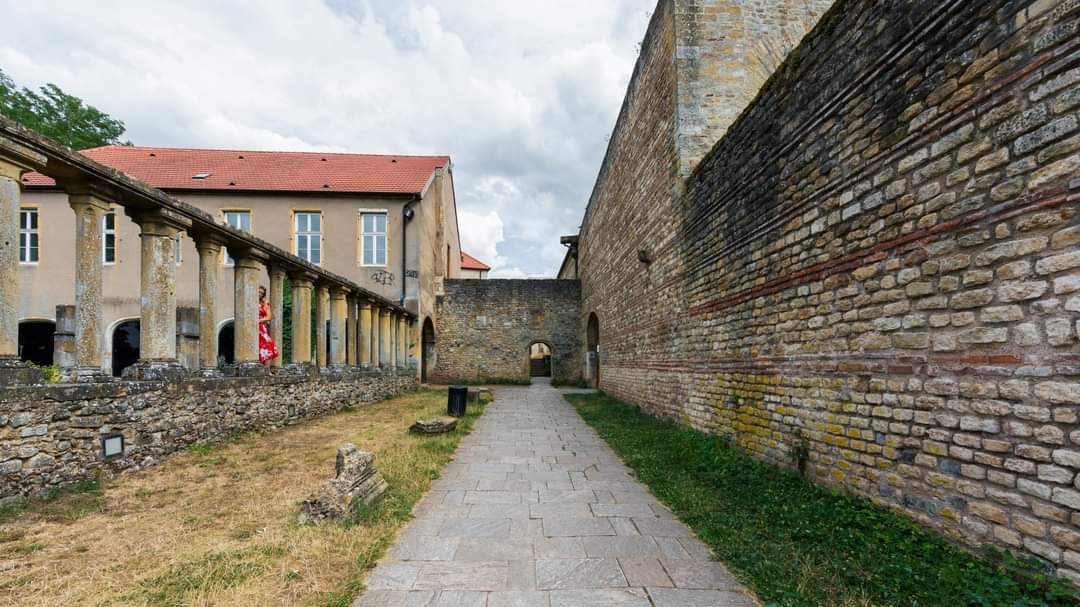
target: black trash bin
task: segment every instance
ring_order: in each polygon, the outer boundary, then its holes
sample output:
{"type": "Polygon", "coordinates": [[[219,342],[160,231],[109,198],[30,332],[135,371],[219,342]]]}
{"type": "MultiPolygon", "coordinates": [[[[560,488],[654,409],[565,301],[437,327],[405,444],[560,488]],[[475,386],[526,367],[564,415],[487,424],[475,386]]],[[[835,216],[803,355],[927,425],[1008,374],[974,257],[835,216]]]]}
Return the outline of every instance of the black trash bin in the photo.
{"type": "Polygon", "coordinates": [[[466,411],[468,391],[467,386],[450,386],[448,394],[448,415],[456,417],[461,417],[465,415],[466,411]]]}

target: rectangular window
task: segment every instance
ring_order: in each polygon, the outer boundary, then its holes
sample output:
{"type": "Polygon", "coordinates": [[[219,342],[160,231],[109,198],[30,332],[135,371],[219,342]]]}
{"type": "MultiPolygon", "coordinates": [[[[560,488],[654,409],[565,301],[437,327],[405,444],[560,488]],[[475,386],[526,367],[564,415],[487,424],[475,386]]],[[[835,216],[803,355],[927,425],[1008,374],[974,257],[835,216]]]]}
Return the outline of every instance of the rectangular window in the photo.
{"type": "Polygon", "coordinates": [[[39,257],[38,208],[24,207],[20,209],[19,252],[19,261],[22,263],[38,263],[39,257]]]}
{"type": "Polygon", "coordinates": [[[182,236],[183,232],[178,232],[175,238],[174,253],[175,261],[177,266],[181,265],[182,261],[182,236]]]}
{"type": "Polygon", "coordinates": [[[387,217],[385,212],[377,213],[361,213],[361,255],[362,265],[369,266],[386,266],[387,247],[386,223],[387,217]]]}
{"type": "MultiPolygon", "coordinates": [[[[225,211],[224,214],[225,223],[234,228],[247,232],[251,232],[251,211],[225,211]]],[[[226,254],[225,259],[225,265],[233,265],[233,259],[226,254]]]]}
{"type": "Polygon", "coordinates": [[[102,236],[103,244],[103,262],[106,264],[114,264],[116,261],[116,233],[115,224],[116,218],[115,211],[110,210],[104,215],[103,220],[102,236]]]}
{"type": "Polygon", "coordinates": [[[296,243],[295,254],[304,259],[316,265],[321,264],[321,212],[295,212],[294,226],[296,243]]]}

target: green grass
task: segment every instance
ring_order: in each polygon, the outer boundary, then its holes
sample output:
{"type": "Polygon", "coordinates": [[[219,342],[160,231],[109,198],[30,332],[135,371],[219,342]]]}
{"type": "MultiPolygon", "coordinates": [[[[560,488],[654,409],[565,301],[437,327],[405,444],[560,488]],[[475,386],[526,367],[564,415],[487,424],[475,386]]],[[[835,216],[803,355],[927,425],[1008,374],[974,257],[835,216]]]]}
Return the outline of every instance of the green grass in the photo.
{"type": "Polygon", "coordinates": [[[84,480],[62,488],[51,488],[39,498],[19,502],[0,509],[0,524],[12,520],[26,512],[34,512],[47,522],[71,522],[92,512],[99,511],[104,505],[103,492],[99,480],[84,480]]]}
{"type": "Polygon", "coordinates": [[[754,589],[767,607],[872,605],[964,607],[1080,606],[1071,587],[1032,568],[1033,562],[1022,562],[997,552],[997,560],[980,559],[935,532],[898,513],[878,507],[866,499],[833,491],[805,480],[796,473],[756,461],[719,438],[653,418],[637,408],[602,394],[565,396],[636,473],[639,478],[713,549],[716,555],[754,589]]]}
{"type": "Polygon", "coordinates": [[[129,601],[164,607],[181,607],[187,604],[185,597],[194,592],[205,593],[215,590],[233,588],[265,572],[268,566],[285,552],[282,548],[274,546],[253,546],[237,550],[226,550],[207,553],[203,557],[174,565],[161,575],[142,581],[138,590],[126,597],[129,601]]]}

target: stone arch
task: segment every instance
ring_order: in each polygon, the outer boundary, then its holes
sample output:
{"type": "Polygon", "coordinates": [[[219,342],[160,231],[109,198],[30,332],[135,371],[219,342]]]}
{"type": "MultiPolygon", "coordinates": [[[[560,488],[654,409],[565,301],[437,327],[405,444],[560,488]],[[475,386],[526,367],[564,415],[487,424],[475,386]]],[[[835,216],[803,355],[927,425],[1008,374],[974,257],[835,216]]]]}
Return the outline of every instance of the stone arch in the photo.
{"type": "Polygon", "coordinates": [[[110,364],[113,376],[120,377],[126,367],[136,364],[139,360],[140,350],[140,319],[136,317],[119,319],[112,324],[107,334],[110,336],[110,364]]]}
{"type": "Polygon", "coordinates": [[[235,361],[235,336],[234,319],[230,318],[220,322],[216,331],[217,339],[217,357],[218,363],[231,364],[235,361]]]}
{"type": "Polygon", "coordinates": [[[424,383],[428,382],[429,375],[433,371],[437,361],[436,354],[436,337],[433,323],[430,317],[425,317],[422,327],[421,336],[421,381],[424,383]]]}
{"type": "Polygon", "coordinates": [[[21,360],[38,365],[47,366],[54,363],[54,344],[56,323],[53,319],[45,318],[25,318],[19,321],[18,332],[18,352],[21,360]]]}
{"type": "Polygon", "coordinates": [[[599,388],[600,380],[600,326],[598,317],[596,312],[591,312],[588,318],[587,324],[586,337],[587,346],[585,364],[585,377],[590,387],[599,388]]]}
{"type": "Polygon", "coordinates": [[[527,349],[527,361],[530,377],[553,377],[554,365],[554,349],[549,341],[542,340],[534,340],[529,345],[527,349]]]}

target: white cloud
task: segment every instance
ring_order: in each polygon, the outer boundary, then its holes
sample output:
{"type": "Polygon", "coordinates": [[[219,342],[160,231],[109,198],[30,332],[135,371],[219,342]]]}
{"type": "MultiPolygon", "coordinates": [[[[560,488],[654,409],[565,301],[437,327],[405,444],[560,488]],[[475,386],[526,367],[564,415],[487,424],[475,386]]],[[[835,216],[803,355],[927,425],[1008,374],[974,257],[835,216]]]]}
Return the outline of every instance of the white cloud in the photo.
{"type": "Polygon", "coordinates": [[[22,85],[37,86],[51,81],[126,122],[130,140],[147,145],[449,154],[453,157],[462,231],[469,251],[506,275],[553,275],[563,255],[557,237],[576,231],[612,128],[654,0],[511,2],[504,0],[386,0],[134,1],[100,3],[65,0],[35,3],[0,0],[6,28],[0,43],[0,67],[22,85]]]}

